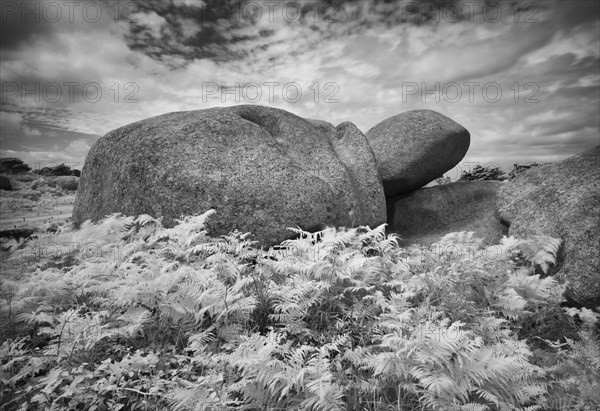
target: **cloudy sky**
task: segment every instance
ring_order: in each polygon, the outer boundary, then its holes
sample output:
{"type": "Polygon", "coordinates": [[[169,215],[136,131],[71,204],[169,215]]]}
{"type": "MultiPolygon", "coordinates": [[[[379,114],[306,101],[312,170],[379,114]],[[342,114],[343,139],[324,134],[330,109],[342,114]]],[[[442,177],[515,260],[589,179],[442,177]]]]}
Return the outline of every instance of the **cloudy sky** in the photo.
{"type": "Polygon", "coordinates": [[[471,132],[471,147],[463,162],[463,169],[475,162],[507,166],[513,163],[557,161],[600,143],[600,4],[597,0],[553,1],[489,1],[477,0],[430,2],[408,1],[226,1],[221,0],[105,1],[50,0],[41,2],[1,0],[0,77],[2,87],[0,156],[20,157],[34,167],[65,162],[80,168],[91,145],[106,132],[131,122],[168,112],[241,104],[259,104],[282,108],[303,117],[323,119],[334,124],[351,120],[364,132],[387,117],[412,109],[432,109],[449,116],[466,127],[471,132]]]}

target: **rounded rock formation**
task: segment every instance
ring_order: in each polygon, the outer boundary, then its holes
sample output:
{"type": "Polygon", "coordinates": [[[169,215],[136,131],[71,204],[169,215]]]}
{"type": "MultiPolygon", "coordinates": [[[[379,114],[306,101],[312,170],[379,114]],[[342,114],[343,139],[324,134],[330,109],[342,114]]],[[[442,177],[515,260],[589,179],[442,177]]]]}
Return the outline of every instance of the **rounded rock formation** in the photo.
{"type": "Polygon", "coordinates": [[[405,195],[388,198],[388,222],[390,230],[399,234],[402,241],[406,243],[428,244],[439,241],[443,236],[451,232],[466,231],[474,231],[477,237],[482,238],[485,244],[497,243],[506,233],[506,228],[502,223],[497,207],[497,193],[504,183],[497,181],[474,181],[472,182],[460,182],[424,188],[405,195]]]}
{"type": "Polygon", "coordinates": [[[592,308],[600,306],[600,145],[560,162],[533,168],[517,175],[515,179],[504,185],[499,193],[499,205],[502,218],[510,224],[509,234],[516,237],[525,238],[535,235],[544,235],[563,239],[562,265],[557,274],[559,278],[570,282],[566,295],[568,299],[580,305],[592,308]]]}
{"type": "Polygon", "coordinates": [[[96,142],[88,154],[82,172],[73,212],[73,221],[78,224],[87,219],[98,220],[111,213],[120,212],[126,215],[148,214],[163,218],[163,225],[172,226],[175,219],[215,209],[217,213],[208,219],[207,228],[210,235],[226,234],[235,229],[252,232],[254,239],[266,245],[280,242],[294,234],[286,228],[298,226],[308,231],[330,224],[337,226],[378,225],[386,221],[385,199],[374,156],[365,136],[351,123],[344,123],[336,127],[325,122],[304,119],[283,110],[259,106],[243,105],[166,114],[127,125],[111,132],[96,142]]]}
{"type": "Polygon", "coordinates": [[[415,110],[399,114],[383,121],[369,130],[366,135],[375,155],[386,196],[391,196],[408,193],[422,187],[439,177],[459,163],[466,153],[470,144],[470,134],[465,128],[451,119],[439,113],[429,110],[415,110]]]}

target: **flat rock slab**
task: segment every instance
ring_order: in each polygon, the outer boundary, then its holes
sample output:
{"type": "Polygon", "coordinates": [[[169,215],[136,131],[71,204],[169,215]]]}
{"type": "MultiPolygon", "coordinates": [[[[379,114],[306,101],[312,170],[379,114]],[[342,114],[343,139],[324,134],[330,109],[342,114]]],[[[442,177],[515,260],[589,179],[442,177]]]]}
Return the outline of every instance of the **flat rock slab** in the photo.
{"type": "Polygon", "coordinates": [[[501,217],[510,223],[509,234],[523,238],[533,235],[544,235],[562,238],[564,242],[564,262],[557,274],[561,279],[570,281],[570,286],[567,291],[567,296],[578,304],[590,307],[600,307],[600,145],[558,163],[533,168],[520,174],[513,180],[505,185],[499,193],[501,217]]]}
{"type": "Polygon", "coordinates": [[[487,244],[497,243],[507,232],[507,227],[501,223],[500,215],[497,210],[497,192],[505,183],[494,181],[473,181],[471,182],[460,182],[420,189],[409,194],[388,198],[388,217],[389,231],[399,234],[403,243],[430,244],[439,241],[441,237],[451,232],[472,231],[487,244]]]}
{"type": "Polygon", "coordinates": [[[343,123],[336,127],[324,121],[307,120],[283,110],[253,105],[244,105],[166,114],[131,124],[110,132],[96,143],[89,152],[83,168],[73,214],[76,224],[88,219],[97,220],[111,213],[120,212],[126,215],[147,214],[163,218],[163,225],[172,226],[175,219],[215,209],[207,224],[209,235],[223,235],[235,229],[253,234],[252,238],[265,245],[278,243],[294,234],[285,228],[298,226],[306,230],[319,229],[328,224],[339,226],[378,225],[386,221],[385,199],[373,153],[364,134],[351,123],[343,123]]]}
{"type": "Polygon", "coordinates": [[[466,153],[470,144],[470,134],[465,128],[451,119],[439,113],[429,110],[415,110],[399,114],[383,121],[372,128],[366,134],[377,160],[378,168],[383,184],[386,197],[408,193],[420,188],[439,177],[459,163],[466,153]]]}

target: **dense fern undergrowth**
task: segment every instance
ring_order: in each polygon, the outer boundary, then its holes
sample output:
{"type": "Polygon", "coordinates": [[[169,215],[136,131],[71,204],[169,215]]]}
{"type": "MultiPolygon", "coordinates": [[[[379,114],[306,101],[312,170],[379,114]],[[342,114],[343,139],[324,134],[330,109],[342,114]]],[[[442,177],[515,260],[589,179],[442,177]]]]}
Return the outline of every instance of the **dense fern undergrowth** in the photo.
{"type": "Polygon", "coordinates": [[[77,230],[65,224],[55,234],[41,234],[25,243],[4,244],[1,290],[1,403],[4,410],[264,410],[287,409],[312,410],[597,410],[600,404],[600,356],[596,317],[592,311],[560,308],[564,286],[550,276],[561,241],[541,236],[523,242],[507,237],[498,246],[486,247],[471,233],[451,233],[432,246],[399,247],[395,235],[386,235],[384,228],[327,229],[316,234],[295,230],[299,237],[267,250],[252,245],[247,234],[236,232],[219,239],[207,237],[203,227],[212,210],[200,216],[188,217],[171,229],[149,216],[129,217],[114,214],[95,224],[86,222],[77,230]]]}

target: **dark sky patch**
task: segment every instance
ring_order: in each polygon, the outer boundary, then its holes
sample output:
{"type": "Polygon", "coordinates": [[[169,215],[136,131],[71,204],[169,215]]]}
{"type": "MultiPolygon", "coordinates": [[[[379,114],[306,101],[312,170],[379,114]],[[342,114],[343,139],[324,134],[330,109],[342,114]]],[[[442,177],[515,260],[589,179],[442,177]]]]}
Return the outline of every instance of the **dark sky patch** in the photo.
{"type": "Polygon", "coordinates": [[[51,19],[44,18],[44,13],[43,3],[39,1],[3,1],[0,5],[1,9],[0,26],[0,49],[5,50],[10,50],[25,46],[37,38],[51,33],[55,24],[50,21],[54,18],[54,14],[50,15],[52,10],[48,9],[46,13],[51,19]]]}

